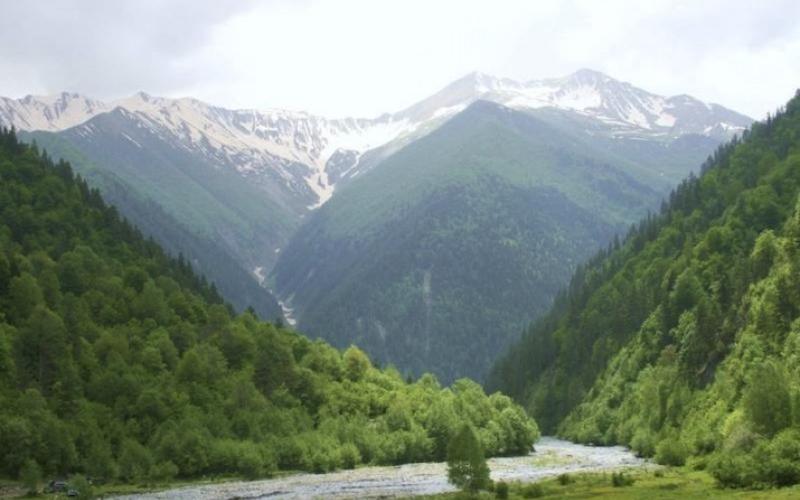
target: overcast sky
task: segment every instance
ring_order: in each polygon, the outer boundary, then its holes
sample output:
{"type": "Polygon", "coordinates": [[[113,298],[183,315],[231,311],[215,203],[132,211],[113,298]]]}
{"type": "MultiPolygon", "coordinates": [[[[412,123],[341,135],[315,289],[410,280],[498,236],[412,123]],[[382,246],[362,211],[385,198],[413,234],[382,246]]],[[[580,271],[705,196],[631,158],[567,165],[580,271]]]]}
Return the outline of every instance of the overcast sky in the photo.
{"type": "Polygon", "coordinates": [[[760,118],[784,103],[800,85],[800,0],[756,0],[512,1],[425,0],[247,1],[189,0],[166,1],[14,0],[2,3],[0,22],[0,95],[16,97],[69,90],[108,100],[143,90],[154,95],[190,96],[228,107],[279,107],[305,110],[330,116],[369,116],[402,109],[472,70],[523,80],[565,75],[586,66],[664,96],[687,93],[760,118]]]}

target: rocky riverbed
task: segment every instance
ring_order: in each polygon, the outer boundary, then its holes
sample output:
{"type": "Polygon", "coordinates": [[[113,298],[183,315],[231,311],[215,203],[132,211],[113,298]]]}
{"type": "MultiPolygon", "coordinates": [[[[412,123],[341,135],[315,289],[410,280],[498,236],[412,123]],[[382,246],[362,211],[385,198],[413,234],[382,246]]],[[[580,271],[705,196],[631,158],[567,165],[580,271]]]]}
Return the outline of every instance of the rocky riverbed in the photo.
{"type": "MultiPolygon", "coordinates": [[[[328,499],[371,498],[392,498],[445,492],[453,490],[446,477],[446,463],[420,463],[389,467],[364,467],[359,469],[323,474],[298,474],[279,478],[256,481],[240,481],[184,487],[158,492],[120,497],[126,499],[172,499],[181,500],[198,499],[209,500],[238,498],[257,499],[299,499],[322,498],[328,499]]],[[[622,447],[591,447],[549,437],[541,439],[536,445],[536,451],[526,456],[494,458],[488,461],[493,480],[511,481],[534,481],[559,475],[563,473],[592,472],[647,466],[647,462],[634,456],[632,452],[622,447]]]]}

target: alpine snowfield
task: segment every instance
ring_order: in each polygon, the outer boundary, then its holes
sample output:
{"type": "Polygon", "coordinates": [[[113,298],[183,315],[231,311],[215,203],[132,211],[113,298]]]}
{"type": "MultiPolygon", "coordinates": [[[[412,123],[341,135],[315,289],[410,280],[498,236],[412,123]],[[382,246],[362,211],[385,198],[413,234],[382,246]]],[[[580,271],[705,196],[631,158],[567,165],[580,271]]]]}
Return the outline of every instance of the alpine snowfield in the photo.
{"type": "Polygon", "coordinates": [[[172,142],[202,155],[221,168],[232,168],[245,177],[255,179],[280,179],[286,189],[304,200],[306,209],[316,209],[330,198],[339,183],[374,165],[375,161],[362,165],[358,162],[365,152],[395,143],[386,151],[393,151],[402,145],[429,132],[476,100],[489,100],[517,110],[550,108],[591,120],[602,133],[615,137],[638,137],[673,139],[690,133],[724,139],[742,131],[751,122],[749,118],[718,105],[705,103],[688,96],[663,97],[645,91],[592,70],[581,70],[567,77],[520,82],[478,73],[466,75],[430,97],[402,111],[370,119],[356,118],[331,119],[300,112],[281,110],[225,109],[190,98],[174,99],[150,96],[142,92],[120,100],[103,102],[74,93],[63,93],[52,96],[27,96],[20,99],[0,98],[0,123],[28,131],[59,131],[85,125],[82,134],[92,134],[94,129],[86,124],[94,117],[121,108],[144,127],[172,142]]]}

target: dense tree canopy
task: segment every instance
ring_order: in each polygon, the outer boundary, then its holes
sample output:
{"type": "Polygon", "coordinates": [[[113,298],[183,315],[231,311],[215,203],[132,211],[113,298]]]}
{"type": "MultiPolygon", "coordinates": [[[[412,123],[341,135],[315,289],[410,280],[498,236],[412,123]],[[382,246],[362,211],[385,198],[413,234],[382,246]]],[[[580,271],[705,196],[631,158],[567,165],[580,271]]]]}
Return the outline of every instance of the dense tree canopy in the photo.
{"type": "Polygon", "coordinates": [[[700,466],[708,465],[720,482],[732,485],[800,483],[800,349],[800,135],[800,94],[776,116],[756,125],[741,138],[721,148],[704,166],[702,176],[689,178],[674,192],[659,216],[646,218],[622,243],[597,256],[574,276],[572,285],[548,317],[531,327],[524,338],[494,369],[491,386],[504,389],[528,406],[544,427],[570,438],[595,443],[624,443],[665,463],[682,463],[689,457],[700,466]]]}
{"type": "Polygon", "coordinates": [[[245,313],[235,317],[210,284],[197,277],[183,258],[173,259],[126,222],[62,162],[55,163],[32,147],[20,144],[12,131],[0,131],[0,475],[35,483],[44,475],[82,473],[97,479],[131,481],[228,473],[249,477],[263,476],[278,468],[324,471],[366,463],[390,464],[443,458],[450,438],[464,421],[476,428],[482,446],[489,455],[526,452],[539,434],[534,423],[508,397],[498,394],[487,396],[479,385],[464,379],[445,389],[429,374],[407,384],[396,370],[375,368],[365,354],[353,346],[343,353],[245,313]]]}

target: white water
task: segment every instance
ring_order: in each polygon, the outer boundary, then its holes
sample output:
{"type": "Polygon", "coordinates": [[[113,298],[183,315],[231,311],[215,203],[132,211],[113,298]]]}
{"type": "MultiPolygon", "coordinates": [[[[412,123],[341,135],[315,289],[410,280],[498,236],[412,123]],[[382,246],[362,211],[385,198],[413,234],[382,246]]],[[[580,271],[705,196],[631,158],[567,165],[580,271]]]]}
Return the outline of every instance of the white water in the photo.
{"type": "MultiPolygon", "coordinates": [[[[191,486],[154,493],[117,497],[128,499],[197,499],[210,500],[238,498],[265,499],[297,499],[320,498],[330,499],[369,498],[391,498],[440,493],[454,490],[446,479],[446,463],[422,463],[390,467],[369,467],[326,474],[299,474],[280,478],[247,482],[232,482],[209,485],[191,486]]],[[[492,478],[496,480],[531,482],[569,472],[593,472],[646,466],[647,462],[634,456],[630,451],[622,447],[589,447],[553,438],[542,438],[536,445],[536,451],[528,456],[495,458],[488,460],[492,478]]]]}

